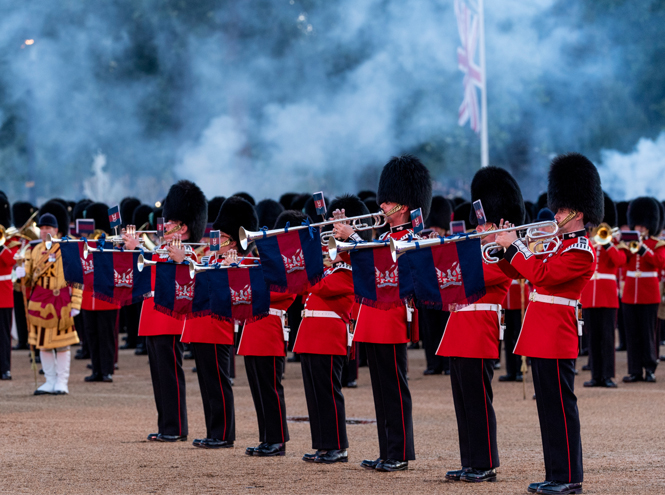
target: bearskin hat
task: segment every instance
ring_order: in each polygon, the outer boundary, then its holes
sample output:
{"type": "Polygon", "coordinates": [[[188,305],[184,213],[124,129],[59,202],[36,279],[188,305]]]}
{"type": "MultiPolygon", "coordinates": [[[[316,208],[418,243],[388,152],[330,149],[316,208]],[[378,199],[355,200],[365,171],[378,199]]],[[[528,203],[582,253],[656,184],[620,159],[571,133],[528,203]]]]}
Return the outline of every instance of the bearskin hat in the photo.
{"type": "Polygon", "coordinates": [[[539,196],[534,207],[534,211],[536,218],[539,211],[548,207],[548,199],[547,192],[542,192],[539,196]]]}
{"type": "Polygon", "coordinates": [[[260,227],[266,227],[270,228],[275,222],[280,213],[284,211],[284,207],[277,201],[270,199],[265,199],[256,204],[256,210],[260,227]]]}
{"type": "Polygon", "coordinates": [[[453,210],[458,206],[462,204],[467,202],[467,200],[460,196],[457,196],[451,199],[452,204],[452,208],[453,210]]]}
{"type": "Polygon", "coordinates": [[[279,199],[279,203],[283,206],[284,210],[286,210],[290,208],[293,201],[300,194],[292,192],[288,192],[290,193],[285,193],[281,195],[279,199]]]}
{"type": "MultiPolygon", "coordinates": [[[[525,207],[520,187],[510,173],[506,170],[498,167],[488,166],[477,171],[471,183],[471,202],[481,200],[484,211],[488,222],[498,226],[502,219],[506,220],[516,225],[523,225],[525,217],[525,207]]],[[[469,219],[470,225],[478,225],[475,209],[471,208],[469,219]]]]}
{"type": "Polygon", "coordinates": [[[254,198],[249,193],[243,192],[238,192],[233,195],[233,196],[237,196],[249,202],[252,206],[256,206],[256,202],[254,198]]]}
{"type": "Polygon", "coordinates": [[[283,229],[288,222],[290,226],[298,226],[308,219],[307,215],[299,211],[291,210],[284,210],[278,217],[272,229],[283,229]]]}
{"type": "Polygon", "coordinates": [[[180,221],[188,227],[189,235],[189,242],[199,242],[205,232],[207,220],[207,202],[204,194],[196,184],[187,180],[180,180],[176,184],[172,185],[163,204],[163,215],[166,221],[180,221]]]}
{"type": "Polygon", "coordinates": [[[644,226],[648,230],[650,235],[657,235],[660,224],[660,210],[656,200],[650,197],[639,197],[630,202],[627,214],[628,224],[631,229],[635,229],[636,225],[644,226]]]}
{"type": "MultiPolygon", "coordinates": [[[[352,217],[366,215],[370,213],[364,202],[360,200],[358,196],[346,194],[336,197],[331,203],[328,210],[328,217],[332,219],[332,212],[344,209],[346,217],[352,217]]],[[[364,240],[369,242],[372,238],[372,229],[360,231],[357,234],[364,240]]],[[[321,230],[328,231],[332,230],[333,225],[327,225],[321,230]]],[[[364,222],[371,226],[373,220],[369,219],[364,222]]]]}
{"type": "Polygon", "coordinates": [[[304,211],[305,205],[307,201],[312,196],[308,194],[300,194],[293,199],[292,203],[289,208],[286,208],[287,210],[304,211]]]}
{"type": "Polygon", "coordinates": [[[86,217],[84,217],[84,213],[88,206],[94,203],[91,199],[82,199],[75,205],[72,214],[72,221],[74,222],[78,219],[82,219],[86,217]]]}
{"type": "Polygon", "coordinates": [[[371,197],[364,200],[363,201],[370,213],[376,213],[381,211],[381,209],[378,203],[377,202],[375,197],[371,197]]]}
{"type": "Polygon", "coordinates": [[[604,215],[603,209],[604,201],[600,178],[597,170],[593,163],[579,153],[570,153],[556,156],[551,164],[548,179],[548,189],[547,193],[548,207],[556,214],[560,208],[567,208],[583,213],[584,224],[597,225],[602,222],[604,215]]]}
{"type": "Polygon", "coordinates": [[[358,192],[357,196],[361,201],[365,201],[368,198],[372,197],[376,197],[376,192],[369,190],[362,190],[358,192]]]}
{"type": "Polygon", "coordinates": [[[659,216],[660,220],[658,232],[653,234],[659,236],[660,234],[665,227],[665,207],[662,202],[659,201],[654,198],[653,198],[657,203],[659,207],[659,216]]]}
{"type": "Polygon", "coordinates": [[[407,206],[410,211],[421,207],[423,218],[427,218],[431,207],[432,189],[432,182],[428,169],[413,155],[404,155],[399,157],[393,157],[384,167],[381,174],[378,187],[377,202],[380,204],[392,202],[407,206]]]}
{"type": "Polygon", "coordinates": [[[28,221],[30,217],[38,209],[31,204],[32,203],[19,201],[20,202],[15,202],[12,206],[12,214],[14,225],[18,228],[22,227],[28,221]]]}
{"type": "Polygon", "coordinates": [[[425,221],[425,228],[437,227],[446,230],[446,231],[450,229],[450,223],[452,212],[451,204],[444,196],[436,195],[432,199],[430,214],[425,221]]]}
{"type": "Polygon", "coordinates": [[[135,208],[131,220],[131,224],[136,226],[138,230],[142,228],[146,223],[149,224],[150,228],[144,230],[153,230],[154,225],[151,219],[151,215],[153,212],[153,208],[146,204],[142,204],[135,208]]]}
{"type": "Polygon", "coordinates": [[[132,197],[128,197],[123,199],[120,205],[120,211],[121,215],[122,227],[124,227],[132,222],[134,210],[141,204],[140,200],[136,198],[132,197]]]}
{"type": "Polygon", "coordinates": [[[617,211],[617,225],[619,226],[628,225],[627,213],[628,209],[629,203],[628,201],[620,201],[615,204],[617,211]]]}
{"type": "Polygon", "coordinates": [[[473,208],[471,203],[467,201],[456,206],[453,212],[453,220],[457,221],[462,220],[469,222],[469,217],[473,208]]]}
{"type": "Polygon", "coordinates": [[[216,196],[208,201],[208,222],[214,222],[218,215],[222,205],[226,198],[222,196],[216,196]]]}
{"type": "Polygon", "coordinates": [[[84,214],[86,219],[93,219],[95,223],[95,229],[100,230],[108,234],[112,233],[108,216],[108,205],[101,203],[91,203],[85,208],[84,214]]]}
{"type": "Polygon", "coordinates": [[[38,217],[41,217],[44,213],[49,213],[55,216],[58,224],[58,231],[62,237],[69,234],[69,216],[66,208],[60,201],[51,200],[42,205],[39,211],[38,217]]]}
{"type": "Polygon", "coordinates": [[[239,240],[239,233],[240,227],[244,227],[247,231],[257,231],[259,227],[257,214],[254,207],[246,200],[238,196],[231,196],[225,200],[221,207],[218,215],[213,224],[213,230],[219,230],[236,242],[238,252],[245,252],[249,251],[250,247],[244,251],[241,248],[239,240]]]}
{"type": "Polygon", "coordinates": [[[617,227],[617,211],[616,206],[614,202],[606,192],[603,192],[604,196],[604,215],[603,222],[607,223],[611,227],[617,227]]]}
{"type": "Polygon", "coordinates": [[[8,228],[11,226],[11,210],[9,202],[7,197],[5,193],[0,190],[0,223],[3,227],[8,228]]]}
{"type": "MultiPolygon", "coordinates": [[[[304,213],[314,222],[319,221],[320,217],[317,212],[313,196],[310,196],[306,202],[304,206],[304,213]]],[[[328,208],[329,202],[325,195],[323,199],[325,205],[327,210],[328,208]]]]}

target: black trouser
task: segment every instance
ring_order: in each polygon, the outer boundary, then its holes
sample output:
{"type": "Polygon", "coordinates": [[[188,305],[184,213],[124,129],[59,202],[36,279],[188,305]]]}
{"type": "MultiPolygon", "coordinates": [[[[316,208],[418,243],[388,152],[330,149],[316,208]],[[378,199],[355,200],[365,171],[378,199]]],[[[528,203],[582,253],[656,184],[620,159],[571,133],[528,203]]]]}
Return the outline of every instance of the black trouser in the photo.
{"type": "Polygon", "coordinates": [[[407,344],[387,344],[365,343],[366,348],[376,414],[380,453],[379,457],[384,460],[390,459],[402,461],[415,459],[412,412],[412,402],[407,380],[407,344]]]}
{"type": "Polygon", "coordinates": [[[25,309],[25,305],[22,292],[18,291],[13,291],[14,307],[14,312],[17,330],[17,335],[18,339],[17,346],[20,348],[28,348],[28,329],[25,309]]]}
{"type": "Polygon", "coordinates": [[[615,377],[615,328],[617,309],[613,308],[583,308],[584,327],[588,329],[589,335],[589,360],[592,371],[592,379],[599,381],[615,377]]]}
{"type": "Polygon", "coordinates": [[[83,310],[78,314],[79,315],[74,316],[74,326],[80,341],[82,351],[81,352],[85,353],[90,354],[90,350],[88,345],[88,341],[83,314],[83,310]]]}
{"type": "Polygon", "coordinates": [[[289,440],[289,436],[286,417],[284,390],[280,380],[284,372],[285,356],[244,356],[245,364],[249,384],[257,416],[260,442],[269,444],[284,443],[289,440]]]}
{"type": "Polygon", "coordinates": [[[347,386],[349,382],[357,381],[358,377],[359,353],[359,344],[356,342],[351,343],[354,347],[354,352],[352,352],[353,359],[348,359],[345,363],[342,368],[342,386],[347,386]]]}
{"type": "Polygon", "coordinates": [[[0,308],[0,373],[4,373],[11,370],[11,336],[12,318],[13,308],[0,308]]]}
{"type": "Polygon", "coordinates": [[[295,300],[287,310],[287,314],[288,324],[290,329],[288,345],[288,350],[292,352],[302,318],[301,313],[304,308],[304,304],[301,296],[297,296],[295,300]]]}
{"type": "Polygon", "coordinates": [[[131,349],[136,348],[138,341],[138,333],[140,318],[142,307],[142,302],[138,302],[138,303],[123,307],[125,314],[125,321],[127,334],[126,347],[131,349]]]}
{"type": "Polygon", "coordinates": [[[576,397],[574,393],[575,359],[548,359],[531,357],[531,364],[543,446],[546,475],[545,480],[563,483],[581,483],[583,479],[582,450],[579,416],[576,397]]]}
{"type": "Polygon", "coordinates": [[[427,369],[439,373],[450,370],[450,357],[436,356],[436,352],[441,342],[446,325],[450,316],[450,312],[424,308],[419,308],[419,321],[421,336],[423,343],[427,365],[427,369]]]}
{"type": "Polygon", "coordinates": [[[491,383],[493,377],[495,360],[491,359],[451,357],[451,384],[457,420],[461,462],[461,466],[485,470],[500,466],[497,445],[496,430],[496,419],[492,403],[493,399],[493,393],[491,383]]]}
{"type": "Polygon", "coordinates": [[[111,310],[82,310],[83,319],[87,334],[89,350],[90,351],[93,373],[104,375],[110,375],[114,373],[115,353],[115,328],[119,309],[113,309],[111,310]]]}
{"type": "Polygon", "coordinates": [[[146,343],[148,352],[152,383],[158,415],[158,432],[165,435],[188,435],[185,378],[182,367],[183,347],[179,335],[146,336],[146,343]]]}
{"type": "Polygon", "coordinates": [[[206,438],[228,441],[235,441],[235,434],[234,397],[229,375],[229,368],[231,356],[233,352],[233,345],[228,345],[201,343],[191,343],[192,350],[194,354],[204,411],[206,426],[206,438]]]}
{"type": "Polygon", "coordinates": [[[344,397],[342,393],[341,374],[347,357],[340,355],[301,354],[301,365],[312,440],[312,448],[316,450],[343,450],[348,448],[348,441],[346,429],[346,421],[344,397]]]}
{"type": "Polygon", "coordinates": [[[648,371],[655,372],[658,360],[658,345],[656,331],[656,324],[658,304],[629,304],[623,303],[623,309],[626,334],[626,339],[628,358],[628,373],[632,375],[642,375],[644,369],[648,371]]]}
{"type": "Polygon", "coordinates": [[[514,350],[521,330],[522,322],[522,311],[513,309],[514,310],[505,310],[505,324],[504,339],[503,339],[505,350],[506,372],[507,375],[514,376],[521,374],[521,356],[514,354],[514,350]]]}
{"type": "Polygon", "coordinates": [[[626,348],[625,324],[623,313],[623,303],[619,300],[619,308],[618,313],[617,324],[619,339],[619,346],[624,349],[626,348]]]}

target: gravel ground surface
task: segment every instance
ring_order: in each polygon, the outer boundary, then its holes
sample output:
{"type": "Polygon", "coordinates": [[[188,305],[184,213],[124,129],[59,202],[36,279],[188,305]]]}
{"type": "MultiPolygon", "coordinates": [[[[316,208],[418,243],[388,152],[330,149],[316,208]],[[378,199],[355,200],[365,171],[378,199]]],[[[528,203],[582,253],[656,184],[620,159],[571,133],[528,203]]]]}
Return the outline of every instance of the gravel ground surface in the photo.
{"type": "MultiPolygon", "coordinates": [[[[147,358],[122,350],[113,384],[83,382],[86,361],[73,361],[69,396],[33,396],[34,381],[26,350],[13,352],[13,381],[0,382],[0,457],[3,466],[0,493],[108,494],[123,493],[409,493],[525,493],[528,483],[545,479],[536,407],[529,375],[527,385],[527,400],[523,400],[521,383],[499,383],[495,374],[494,386],[501,465],[497,482],[478,485],[445,482],[445,470],[459,468],[457,433],[449,376],[422,376],[425,365],[423,350],[409,351],[417,460],[410,463],[409,471],[397,473],[368,472],[359,467],[360,460],[379,456],[375,424],[349,425],[349,463],[326,466],[305,464],[300,457],[311,450],[308,423],[289,422],[291,438],[284,458],[250,458],[243,454],[246,446],[258,444],[256,419],[241,357],[237,361],[237,379],[234,387],[237,425],[235,448],[213,451],[191,447],[191,440],[205,436],[203,413],[196,374],[191,372],[193,361],[185,361],[190,442],[174,444],[147,443],[146,436],[157,429],[147,358]]],[[[584,493],[665,493],[665,456],[660,434],[665,430],[665,377],[654,384],[620,384],[618,389],[583,389],[582,383],[590,374],[581,370],[576,382],[581,416],[585,471],[584,493]]],[[[368,368],[361,368],[358,389],[344,389],[348,417],[374,419],[373,403],[368,368]]],[[[307,416],[307,412],[299,363],[288,363],[284,383],[288,416],[307,416]]],[[[616,353],[619,381],[626,368],[626,352],[616,353]]],[[[586,358],[577,361],[580,369],[586,358]]]]}

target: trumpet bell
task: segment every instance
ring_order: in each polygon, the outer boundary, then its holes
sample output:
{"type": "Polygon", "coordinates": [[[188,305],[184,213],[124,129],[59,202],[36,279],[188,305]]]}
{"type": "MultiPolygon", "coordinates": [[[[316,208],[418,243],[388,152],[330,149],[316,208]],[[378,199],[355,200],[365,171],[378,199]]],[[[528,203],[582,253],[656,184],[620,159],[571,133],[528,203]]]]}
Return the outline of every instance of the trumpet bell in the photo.
{"type": "Polygon", "coordinates": [[[629,249],[632,254],[637,254],[641,248],[642,246],[642,242],[640,241],[634,240],[636,241],[631,241],[629,244],[629,249]]]}
{"type": "Polygon", "coordinates": [[[46,249],[49,250],[51,249],[53,243],[53,239],[51,235],[52,234],[47,234],[47,238],[44,242],[46,249]]]}
{"type": "Polygon", "coordinates": [[[140,272],[144,270],[146,266],[153,266],[158,262],[150,260],[149,260],[144,257],[143,254],[139,254],[137,261],[137,267],[140,272]]]}

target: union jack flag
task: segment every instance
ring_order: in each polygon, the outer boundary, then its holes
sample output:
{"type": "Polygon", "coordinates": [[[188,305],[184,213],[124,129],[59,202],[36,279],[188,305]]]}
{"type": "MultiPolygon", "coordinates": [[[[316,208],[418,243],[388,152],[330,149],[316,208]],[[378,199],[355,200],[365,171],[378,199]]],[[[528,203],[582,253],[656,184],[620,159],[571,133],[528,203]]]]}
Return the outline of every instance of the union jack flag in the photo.
{"type": "Polygon", "coordinates": [[[476,87],[481,88],[483,81],[483,75],[480,68],[474,61],[475,54],[479,39],[479,16],[471,10],[464,0],[455,0],[454,8],[462,46],[457,48],[458,62],[458,67],[464,74],[463,84],[464,88],[464,98],[458,113],[458,124],[463,127],[469,120],[471,129],[478,133],[481,127],[479,107],[476,87]]]}

